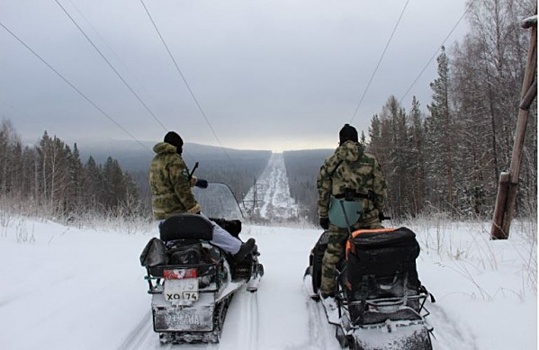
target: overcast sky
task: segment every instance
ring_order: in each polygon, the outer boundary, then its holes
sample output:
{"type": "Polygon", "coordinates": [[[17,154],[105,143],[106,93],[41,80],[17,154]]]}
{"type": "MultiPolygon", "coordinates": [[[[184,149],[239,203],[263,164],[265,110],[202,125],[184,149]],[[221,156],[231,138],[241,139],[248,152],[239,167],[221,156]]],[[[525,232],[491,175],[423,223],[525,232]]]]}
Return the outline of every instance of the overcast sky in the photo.
{"type": "MultiPolygon", "coordinates": [[[[45,131],[69,143],[78,142],[80,148],[90,140],[125,139],[142,148],[138,141],[160,141],[167,130],[177,130],[185,141],[232,148],[281,150],[337,147],[339,129],[348,122],[367,134],[372,116],[380,111],[390,95],[395,95],[408,111],[414,94],[425,110],[431,96],[429,83],[436,78],[436,59],[419,75],[466,11],[466,0],[142,0],[2,0],[0,15],[0,119],[8,119],[25,142],[35,143],[45,131]]],[[[449,47],[467,32],[467,22],[463,19],[444,44],[449,47]]]]}

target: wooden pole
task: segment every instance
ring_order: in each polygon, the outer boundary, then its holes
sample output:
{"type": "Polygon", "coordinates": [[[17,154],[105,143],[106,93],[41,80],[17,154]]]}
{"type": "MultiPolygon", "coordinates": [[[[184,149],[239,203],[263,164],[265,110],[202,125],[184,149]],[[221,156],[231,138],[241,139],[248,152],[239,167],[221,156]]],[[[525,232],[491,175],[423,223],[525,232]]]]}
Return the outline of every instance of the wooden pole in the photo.
{"type": "Polygon", "coordinates": [[[509,237],[502,229],[502,224],[504,221],[505,209],[505,205],[507,201],[507,196],[509,188],[510,174],[507,172],[502,172],[500,176],[498,190],[493,219],[493,224],[491,230],[491,239],[500,239],[509,237]]]}
{"type": "Polygon", "coordinates": [[[537,15],[524,21],[523,28],[532,28],[530,43],[521,94],[522,101],[520,105],[509,172],[505,172],[500,175],[499,184],[491,232],[491,239],[507,239],[509,235],[511,221],[514,215],[515,206],[518,188],[519,175],[525,137],[525,133],[528,121],[529,111],[529,106],[537,94],[536,78],[537,56],[537,15]]]}

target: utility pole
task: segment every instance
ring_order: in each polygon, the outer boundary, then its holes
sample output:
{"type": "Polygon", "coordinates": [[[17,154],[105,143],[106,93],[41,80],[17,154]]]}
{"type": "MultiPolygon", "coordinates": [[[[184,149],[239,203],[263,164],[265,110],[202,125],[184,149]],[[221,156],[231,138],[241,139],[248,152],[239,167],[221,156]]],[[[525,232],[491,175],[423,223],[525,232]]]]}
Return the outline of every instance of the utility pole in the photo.
{"type": "Polygon", "coordinates": [[[509,171],[504,172],[500,175],[499,184],[492,225],[490,235],[492,239],[508,239],[511,222],[514,215],[518,187],[520,168],[526,129],[528,121],[529,111],[530,106],[536,97],[537,93],[536,66],[537,68],[537,14],[523,21],[522,26],[524,29],[531,28],[531,34],[530,43],[521,94],[521,102],[519,110],[511,161],[509,171]]]}
{"type": "Polygon", "coordinates": [[[245,208],[249,208],[248,207],[247,203],[251,204],[251,213],[249,214],[253,215],[253,214],[258,207],[260,201],[258,198],[258,193],[259,185],[257,184],[257,180],[258,179],[254,178],[253,183],[253,199],[249,200],[245,200],[243,201],[244,205],[245,208]]]}

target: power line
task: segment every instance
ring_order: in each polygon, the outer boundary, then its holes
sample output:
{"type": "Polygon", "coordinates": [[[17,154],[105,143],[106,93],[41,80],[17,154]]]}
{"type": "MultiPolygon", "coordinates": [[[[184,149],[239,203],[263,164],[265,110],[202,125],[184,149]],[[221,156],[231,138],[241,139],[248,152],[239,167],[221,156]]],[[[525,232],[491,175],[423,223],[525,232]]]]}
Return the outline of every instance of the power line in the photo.
{"type": "Polygon", "coordinates": [[[54,0],[57,4],[68,17],[74,24],[86,39],[99,54],[108,65],[113,71],[116,75],[132,93],[145,108],[164,130],[168,130],[159,119],[150,109],[147,105],[121,75],[104,55],[101,51],[93,42],[80,26],[78,24],[75,20],[67,11],[58,0],[54,0]]]}
{"type": "Polygon", "coordinates": [[[221,148],[223,152],[232,163],[232,160],[226,151],[221,142],[200,104],[196,96],[191,88],[177,62],[171,52],[155,22],[148,9],[142,0],[140,1],[149,19],[157,33],[169,56],[173,62],[175,66],[177,71],[188,90],[196,105],[200,113],[206,122],[214,136],[221,148]]]}
{"type": "Polygon", "coordinates": [[[407,0],[395,25],[393,30],[379,59],[377,64],[364,91],[350,121],[350,125],[356,117],[358,111],[375,76],[385,54],[391,42],[394,35],[407,7],[410,0],[407,0]]]}
{"type": "Polygon", "coordinates": [[[458,26],[462,20],[469,11],[476,0],[472,0],[463,14],[452,28],[432,56],[428,61],[414,80],[411,85],[399,101],[399,103],[402,103],[404,99],[408,94],[431,63],[437,56],[442,47],[458,26]]]}
{"type": "Polygon", "coordinates": [[[147,146],[140,141],[128,131],[119,123],[89,98],[80,90],[72,83],[57,70],[52,66],[43,58],[1,22],[0,21],[0,25],[13,37],[50,69],[59,77],[95,108],[112,122],[125,133],[138,143],[144,148],[151,152],[152,152],[147,146]]]}
{"type": "MultiPolygon", "coordinates": [[[[107,42],[101,34],[96,27],[94,27],[90,21],[72,0],[67,0],[70,4],[76,11],[81,18],[83,19],[86,24],[100,40],[106,48],[112,55],[115,59],[120,64],[122,68],[131,78],[131,80],[135,80],[139,85],[141,85],[137,80],[135,76],[128,66],[124,64],[119,56],[111,46],[107,42]]],[[[139,87],[144,91],[144,86],[139,87]]],[[[140,89],[136,90],[140,91],[140,89]]]]}

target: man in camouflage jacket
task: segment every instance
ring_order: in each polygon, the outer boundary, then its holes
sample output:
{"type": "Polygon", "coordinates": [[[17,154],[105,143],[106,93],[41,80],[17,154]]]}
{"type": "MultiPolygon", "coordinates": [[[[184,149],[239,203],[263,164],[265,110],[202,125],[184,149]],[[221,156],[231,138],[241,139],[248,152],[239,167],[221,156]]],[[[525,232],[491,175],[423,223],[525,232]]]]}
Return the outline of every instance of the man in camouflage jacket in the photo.
{"type": "Polygon", "coordinates": [[[335,273],[335,266],[344,254],[344,244],[350,232],[362,228],[382,228],[379,216],[383,211],[387,196],[386,183],[380,165],[374,156],[364,152],[364,146],[358,142],[358,135],[356,129],[348,124],[344,125],[339,134],[340,141],[339,146],[333,155],[327,158],[321,168],[317,178],[317,185],[319,197],[318,206],[321,227],[329,231],[328,245],[322,261],[322,274],[320,292],[323,298],[333,296],[336,288],[335,273]],[[328,217],[331,196],[338,198],[351,195],[355,201],[359,201],[362,209],[357,222],[350,222],[351,228],[339,227],[332,223],[328,217]]]}
{"type": "MultiPolygon", "coordinates": [[[[171,131],[166,134],[163,142],[158,143],[152,148],[156,154],[151,163],[149,173],[149,180],[152,197],[152,210],[154,218],[160,221],[182,213],[201,214],[201,209],[190,187],[195,186],[203,188],[208,187],[208,182],[191,175],[187,166],[181,156],[183,149],[183,140],[177,133],[171,131]]],[[[213,227],[211,243],[234,255],[235,261],[241,261],[255,247],[255,241],[251,237],[245,244],[215,223],[211,220],[213,227]]]]}
{"type": "Polygon", "coordinates": [[[191,187],[197,185],[198,179],[194,176],[189,177],[189,170],[182,158],[177,152],[177,147],[167,142],[159,142],[152,148],[156,154],[150,165],[149,179],[151,188],[152,198],[152,209],[154,218],[158,220],[163,220],[176,214],[187,213],[199,213],[201,209],[192,192],[191,187]]]}

